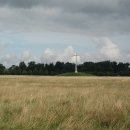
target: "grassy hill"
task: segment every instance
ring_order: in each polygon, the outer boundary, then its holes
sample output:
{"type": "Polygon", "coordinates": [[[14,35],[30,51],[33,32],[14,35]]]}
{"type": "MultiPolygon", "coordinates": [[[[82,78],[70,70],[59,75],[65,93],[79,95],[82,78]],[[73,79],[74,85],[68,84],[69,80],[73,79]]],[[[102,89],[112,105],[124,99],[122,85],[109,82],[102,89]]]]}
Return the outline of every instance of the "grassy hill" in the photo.
{"type": "Polygon", "coordinates": [[[57,75],[55,76],[94,76],[94,75],[87,73],[80,73],[82,72],[77,73],[71,72],[67,72],[69,73],[65,73],[57,75]]]}

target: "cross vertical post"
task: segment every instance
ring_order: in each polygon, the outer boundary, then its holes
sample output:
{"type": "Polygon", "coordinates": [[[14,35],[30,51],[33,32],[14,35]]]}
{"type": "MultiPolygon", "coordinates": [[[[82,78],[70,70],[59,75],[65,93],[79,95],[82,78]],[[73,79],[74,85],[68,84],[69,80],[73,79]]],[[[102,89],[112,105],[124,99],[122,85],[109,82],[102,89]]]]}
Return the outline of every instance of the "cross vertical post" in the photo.
{"type": "Polygon", "coordinates": [[[75,73],[78,73],[77,68],[77,51],[76,54],[73,56],[76,56],[76,60],[75,67],[75,73]]]}

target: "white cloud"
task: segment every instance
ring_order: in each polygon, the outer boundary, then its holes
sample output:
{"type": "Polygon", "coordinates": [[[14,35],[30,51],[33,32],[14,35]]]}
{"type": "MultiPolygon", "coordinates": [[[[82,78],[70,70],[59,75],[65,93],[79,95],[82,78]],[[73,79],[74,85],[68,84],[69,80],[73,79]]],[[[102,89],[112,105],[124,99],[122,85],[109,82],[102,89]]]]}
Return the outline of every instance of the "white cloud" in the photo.
{"type": "Polygon", "coordinates": [[[36,63],[40,63],[41,61],[39,56],[34,56],[27,50],[25,50],[22,54],[20,58],[19,57],[20,61],[24,61],[26,64],[31,61],[35,61],[36,63]]]}
{"type": "Polygon", "coordinates": [[[4,66],[9,67],[13,65],[18,65],[20,61],[16,54],[12,53],[11,54],[7,54],[0,59],[1,62],[4,66]]]}
{"type": "Polygon", "coordinates": [[[70,61],[72,58],[75,52],[74,51],[73,47],[72,46],[68,46],[64,51],[65,52],[61,53],[60,58],[58,58],[65,62],[70,61]]]}
{"type": "Polygon", "coordinates": [[[25,62],[30,60],[31,56],[30,52],[27,50],[25,51],[24,51],[21,57],[21,61],[25,61],[25,62]]]}
{"type": "Polygon", "coordinates": [[[102,37],[104,38],[94,38],[91,40],[95,43],[96,43],[100,50],[99,51],[97,55],[96,53],[96,57],[103,60],[103,59],[106,60],[116,60],[116,61],[121,59],[122,57],[122,53],[119,47],[114,43],[110,41],[107,37],[102,37]]]}
{"type": "MultiPolygon", "coordinates": [[[[19,62],[23,61],[26,63],[28,63],[30,61],[34,61],[37,63],[54,63],[58,61],[64,62],[64,63],[68,62],[75,63],[75,55],[74,57],[75,51],[72,46],[68,46],[62,51],[56,50],[49,48],[44,51],[41,55],[37,56],[35,56],[32,54],[27,50],[23,51],[22,55],[20,56],[18,56],[14,53],[7,54],[1,57],[0,60],[3,65],[7,67],[9,67],[13,65],[18,65],[19,63],[19,62]]],[[[108,60],[120,62],[126,62],[130,61],[130,54],[123,53],[119,47],[114,43],[107,38],[105,37],[106,38],[102,37],[104,38],[93,38],[92,41],[96,44],[97,44],[99,50],[93,54],[86,52],[81,54],[77,54],[79,55],[77,58],[79,64],[88,61],[96,62],[108,60]]]]}
{"type": "MultiPolygon", "coordinates": [[[[41,61],[45,63],[56,62],[56,61],[69,62],[74,62],[74,57],[73,57],[75,52],[74,51],[73,47],[72,46],[68,46],[63,52],[57,51],[59,50],[55,50],[49,49],[49,48],[45,50],[41,57],[41,61]]],[[[79,62],[79,57],[78,60],[79,62]]]]}
{"type": "Polygon", "coordinates": [[[5,55],[0,58],[1,63],[6,67],[7,67],[7,68],[12,66],[13,65],[19,65],[20,62],[23,61],[26,63],[28,63],[31,59],[32,61],[32,57],[29,51],[27,50],[23,52],[21,57],[20,58],[17,54],[13,53],[10,53],[5,55]]]}
{"type": "Polygon", "coordinates": [[[85,53],[81,55],[81,61],[82,63],[86,61],[94,61],[94,58],[90,53],[86,52],[85,53]]]}
{"type": "MultiPolygon", "coordinates": [[[[23,62],[28,63],[30,61],[35,61],[37,63],[52,63],[52,62],[54,63],[58,61],[65,62],[75,62],[74,52],[75,54],[73,47],[71,46],[69,46],[62,52],[58,50],[54,50],[49,48],[45,50],[41,56],[33,56],[28,50],[24,51],[20,57],[19,57],[14,53],[7,54],[0,58],[1,63],[5,66],[8,67],[12,66],[13,65],[18,65],[21,61],[25,61],[23,62]]],[[[80,62],[80,57],[78,57],[78,62],[80,62]]]]}
{"type": "Polygon", "coordinates": [[[49,49],[46,49],[43,53],[41,57],[41,61],[46,63],[51,62],[55,62],[58,58],[60,54],[58,51],[54,50],[52,50],[48,48],[49,49]]]}

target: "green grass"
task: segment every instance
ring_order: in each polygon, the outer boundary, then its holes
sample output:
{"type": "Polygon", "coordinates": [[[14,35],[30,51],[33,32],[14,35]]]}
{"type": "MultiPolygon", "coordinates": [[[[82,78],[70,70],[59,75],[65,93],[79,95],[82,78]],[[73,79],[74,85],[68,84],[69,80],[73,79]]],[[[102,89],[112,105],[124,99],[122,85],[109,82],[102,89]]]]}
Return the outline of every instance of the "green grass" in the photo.
{"type": "Polygon", "coordinates": [[[87,73],[80,73],[82,72],[77,73],[71,72],[67,72],[69,73],[65,73],[57,75],[58,76],[94,76],[94,75],[87,73]]]}

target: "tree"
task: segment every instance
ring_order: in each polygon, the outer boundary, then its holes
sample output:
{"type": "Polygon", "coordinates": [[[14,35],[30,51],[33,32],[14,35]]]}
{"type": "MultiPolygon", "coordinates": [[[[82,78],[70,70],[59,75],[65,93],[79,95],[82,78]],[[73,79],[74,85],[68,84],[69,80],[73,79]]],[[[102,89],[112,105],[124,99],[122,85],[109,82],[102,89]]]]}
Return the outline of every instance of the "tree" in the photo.
{"type": "MultiPolygon", "coordinates": [[[[59,61],[57,61],[55,65],[55,69],[54,67],[56,73],[63,73],[64,65],[64,63],[59,61]]],[[[52,69],[52,71],[53,71],[53,70],[52,69]]]]}
{"type": "Polygon", "coordinates": [[[32,71],[30,69],[28,72],[28,75],[32,75],[32,71]]]}
{"type": "Polygon", "coordinates": [[[45,64],[45,70],[49,71],[48,70],[48,64],[45,64]]]}
{"type": "Polygon", "coordinates": [[[25,70],[23,70],[22,73],[22,75],[27,75],[27,71],[25,70]]]}
{"type": "Polygon", "coordinates": [[[37,64],[35,64],[35,68],[39,69],[37,70],[40,71],[40,70],[44,71],[44,64],[42,63],[43,64],[39,63],[37,64]]]}
{"type": "MultiPolygon", "coordinates": [[[[53,75],[68,72],[74,72],[75,70],[75,64],[73,63],[68,63],[70,62],[65,63],[63,62],[57,61],[55,65],[53,63],[47,64],[40,63],[36,64],[35,61],[30,61],[27,67],[23,60],[22,62],[19,63],[19,66],[13,65],[8,69],[6,69],[1,63],[0,66],[0,74],[8,74],[17,75],[24,74],[33,75],[31,74],[38,75],[53,75]]],[[[130,63],[123,63],[121,62],[117,64],[117,62],[113,61],[114,62],[106,61],[102,61],[100,62],[95,62],[97,63],[91,62],[85,62],[82,64],[78,65],[78,71],[83,72],[87,72],[91,73],[95,75],[106,76],[115,76],[119,75],[124,76],[130,76],[130,63]]]]}
{"type": "Polygon", "coordinates": [[[50,63],[48,66],[48,70],[50,75],[53,70],[54,73],[55,68],[53,63],[50,63]]]}
{"type": "Polygon", "coordinates": [[[53,77],[54,73],[53,70],[52,72],[51,70],[50,75],[52,75],[53,77]]]}
{"type": "Polygon", "coordinates": [[[1,64],[0,65],[0,75],[4,74],[5,67],[1,64]]]}
{"type": "Polygon", "coordinates": [[[4,69],[4,74],[7,75],[9,74],[9,70],[8,69],[4,69]]]}
{"type": "Polygon", "coordinates": [[[45,73],[43,74],[48,75],[49,74],[47,69],[46,71],[45,69],[45,73]]]}
{"type": "Polygon", "coordinates": [[[65,72],[74,72],[75,70],[75,64],[73,64],[68,62],[64,64],[64,68],[65,72]]]}
{"type": "Polygon", "coordinates": [[[128,71],[129,69],[130,64],[129,63],[125,63],[125,70],[128,71]]]}
{"type": "Polygon", "coordinates": [[[113,61],[112,63],[111,61],[111,65],[114,73],[116,74],[118,72],[117,63],[118,62],[113,61]]]}
{"type": "Polygon", "coordinates": [[[83,65],[84,69],[82,70],[93,72],[91,71],[95,71],[95,67],[96,68],[94,63],[92,62],[84,62],[83,65]]]}
{"type": "Polygon", "coordinates": [[[38,75],[38,71],[36,67],[33,72],[33,75],[38,75]]]}
{"type": "Polygon", "coordinates": [[[119,62],[118,67],[118,72],[121,71],[125,71],[125,64],[121,62],[119,62]]]}
{"type": "Polygon", "coordinates": [[[13,75],[16,75],[16,70],[17,72],[16,68],[19,66],[13,65],[9,68],[9,73],[13,75]]]}
{"type": "Polygon", "coordinates": [[[35,64],[36,66],[35,61],[30,61],[28,64],[28,70],[31,70],[33,72],[36,67],[35,64]]]}
{"type": "Polygon", "coordinates": [[[16,65],[15,70],[16,75],[20,75],[21,73],[21,69],[17,66],[16,65]]]}
{"type": "Polygon", "coordinates": [[[25,61],[23,61],[19,63],[19,67],[22,72],[27,69],[27,67],[25,63],[23,62],[25,61]]]}
{"type": "Polygon", "coordinates": [[[39,70],[39,75],[44,75],[44,73],[42,69],[39,70]]]}

